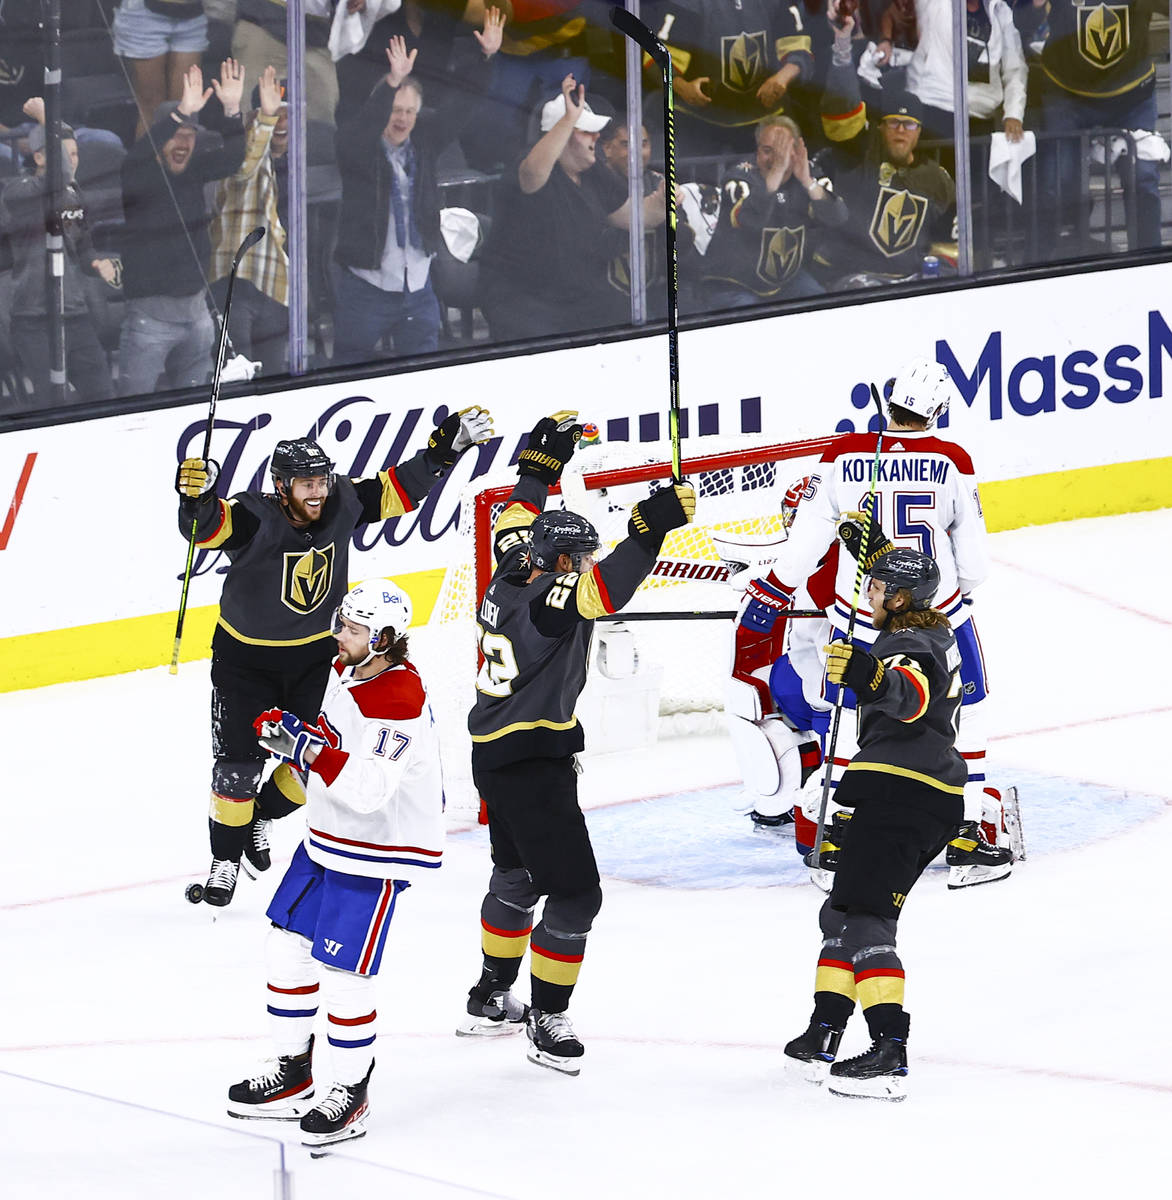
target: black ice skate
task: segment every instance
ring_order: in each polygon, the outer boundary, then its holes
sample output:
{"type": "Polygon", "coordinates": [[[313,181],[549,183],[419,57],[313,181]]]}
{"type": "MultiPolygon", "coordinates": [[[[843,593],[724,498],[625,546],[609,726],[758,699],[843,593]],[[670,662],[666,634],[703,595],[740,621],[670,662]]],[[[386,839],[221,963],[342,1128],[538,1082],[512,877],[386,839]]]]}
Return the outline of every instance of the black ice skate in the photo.
{"type": "Polygon", "coordinates": [[[793,810],[789,810],[777,815],[762,814],[754,809],[749,814],[755,832],[764,834],[775,835],[783,833],[787,827],[794,824],[793,810]]]}
{"type": "Polygon", "coordinates": [[[204,903],[218,907],[226,907],[233,898],[239,871],[239,862],[226,859],[214,859],[203,895],[204,903]]]}
{"type": "Polygon", "coordinates": [[[533,1007],[528,1014],[526,1029],[530,1044],[527,1057],[533,1063],[576,1076],[580,1073],[580,1060],[584,1053],[584,1046],[576,1036],[568,1018],[565,1013],[544,1013],[533,1007]]]}
{"type": "Polygon", "coordinates": [[[905,1087],[907,1074],[906,1039],[883,1036],[874,1040],[869,1050],[852,1058],[831,1064],[827,1089],[834,1095],[852,1098],[870,1098],[897,1102],[906,1099],[905,1087]]]}
{"type": "Polygon", "coordinates": [[[257,815],[253,819],[248,828],[246,840],[244,844],[244,856],[241,866],[250,877],[255,879],[259,873],[269,870],[271,863],[271,851],[269,838],[272,821],[257,815]]]}
{"type": "Polygon", "coordinates": [[[302,1054],[280,1057],[267,1063],[264,1069],[256,1075],[230,1087],[228,1097],[228,1115],[242,1119],[262,1119],[297,1120],[305,1113],[314,1094],[314,1087],[311,1067],[313,1039],[311,1034],[309,1045],[302,1054]]]}
{"type": "Polygon", "coordinates": [[[824,1082],[836,1057],[844,1029],[820,1022],[812,1022],[803,1034],[787,1043],[784,1049],[786,1072],[817,1085],[824,1082]]]}
{"type": "Polygon", "coordinates": [[[967,822],[960,827],[955,838],[947,845],[946,860],[949,870],[948,888],[952,890],[996,881],[1005,878],[1011,873],[1013,865],[1013,854],[1009,848],[991,845],[986,839],[979,822],[967,822]]]}
{"type": "Polygon", "coordinates": [[[528,1006],[516,999],[508,989],[500,989],[499,982],[490,978],[479,981],[470,991],[467,1004],[467,1016],[457,1027],[456,1036],[498,1036],[518,1033],[523,1029],[530,1010],[528,1006]]]}
{"type": "MultiPolygon", "coordinates": [[[[325,1098],[303,1116],[300,1122],[303,1145],[315,1148],[366,1136],[365,1123],[368,1111],[367,1088],[374,1066],[373,1061],[363,1081],[353,1084],[335,1083],[325,1098]]],[[[321,1157],[313,1154],[311,1149],[311,1157],[321,1157]]]]}

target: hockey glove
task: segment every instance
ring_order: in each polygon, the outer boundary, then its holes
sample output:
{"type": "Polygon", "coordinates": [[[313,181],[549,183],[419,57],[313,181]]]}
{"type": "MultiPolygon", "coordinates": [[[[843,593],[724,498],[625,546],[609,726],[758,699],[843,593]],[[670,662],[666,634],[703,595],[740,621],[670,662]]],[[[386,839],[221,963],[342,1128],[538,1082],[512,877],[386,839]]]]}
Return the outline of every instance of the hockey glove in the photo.
{"type": "Polygon", "coordinates": [[[558,482],[565,465],[574,452],[583,430],[575,411],[562,411],[540,420],[529,435],[527,446],[519,455],[517,465],[519,475],[529,475],[537,478],[548,487],[558,482]]]}
{"type": "Polygon", "coordinates": [[[628,524],[628,535],[651,553],[658,553],[667,532],[693,522],[696,500],[695,491],[690,484],[684,483],[662,488],[652,493],[646,500],[640,501],[633,506],[628,524]]]}
{"type": "Polygon", "coordinates": [[[295,715],[282,709],[272,709],[263,713],[255,719],[254,724],[260,746],[275,757],[304,771],[310,768],[304,757],[310,749],[319,750],[326,744],[324,738],[309,728],[295,715]]]}
{"type": "Polygon", "coordinates": [[[175,480],[175,489],[181,497],[195,499],[208,494],[213,490],[220,471],[219,464],[212,460],[204,460],[200,458],[186,458],[178,467],[175,480]]]}
{"type": "Polygon", "coordinates": [[[852,688],[860,705],[877,699],[887,690],[886,668],[882,662],[866,651],[846,641],[836,641],[824,647],[827,656],[826,677],[833,683],[852,688]]]}
{"type": "Polygon", "coordinates": [[[739,619],[740,626],[757,634],[770,634],[778,617],[792,602],[792,597],[771,572],[767,577],[751,580],[746,588],[745,597],[739,619]]]}
{"type": "Polygon", "coordinates": [[[862,552],[864,569],[869,570],[879,557],[893,549],[893,544],[883,531],[878,522],[872,519],[868,524],[865,513],[852,511],[844,514],[838,526],[838,536],[857,562],[862,552]],[[866,534],[866,543],[864,547],[864,530],[866,534]]]}
{"type": "Polygon", "coordinates": [[[435,465],[451,468],[462,453],[472,445],[487,441],[493,434],[493,420],[488,410],[478,406],[472,406],[450,415],[432,431],[428,441],[428,454],[435,465]]]}

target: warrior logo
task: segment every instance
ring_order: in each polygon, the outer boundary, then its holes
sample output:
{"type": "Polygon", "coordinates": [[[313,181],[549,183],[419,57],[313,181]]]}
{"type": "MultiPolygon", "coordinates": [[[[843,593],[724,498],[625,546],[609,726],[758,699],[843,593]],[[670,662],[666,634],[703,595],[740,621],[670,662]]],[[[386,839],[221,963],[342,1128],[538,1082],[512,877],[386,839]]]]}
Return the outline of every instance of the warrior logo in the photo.
{"type": "Polygon", "coordinates": [[[1130,41],[1129,9],[1127,5],[1099,4],[1093,7],[1080,7],[1076,9],[1078,26],[1077,45],[1080,55],[1093,66],[1100,69],[1106,69],[1117,63],[1127,51],[1130,41]]]}
{"type": "Polygon", "coordinates": [[[734,37],[721,38],[721,60],[722,82],[729,91],[743,93],[755,90],[767,75],[767,40],[765,30],[748,33],[741,33],[734,37]]]}
{"type": "Polygon", "coordinates": [[[335,547],[333,543],[321,550],[313,548],[303,553],[285,553],[281,601],[296,613],[305,615],[312,612],[329,596],[333,575],[335,547]]]}
{"type": "Polygon", "coordinates": [[[788,281],[802,265],[805,245],[805,226],[798,227],[766,228],[762,231],[761,248],[756,270],[759,278],[776,289],[788,281]]]}
{"type": "Polygon", "coordinates": [[[895,257],[914,247],[917,242],[927,214],[928,202],[926,198],[903,189],[898,190],[884,185],[879,191],[869,232],[873,242],[886,257],[895,257]]]}

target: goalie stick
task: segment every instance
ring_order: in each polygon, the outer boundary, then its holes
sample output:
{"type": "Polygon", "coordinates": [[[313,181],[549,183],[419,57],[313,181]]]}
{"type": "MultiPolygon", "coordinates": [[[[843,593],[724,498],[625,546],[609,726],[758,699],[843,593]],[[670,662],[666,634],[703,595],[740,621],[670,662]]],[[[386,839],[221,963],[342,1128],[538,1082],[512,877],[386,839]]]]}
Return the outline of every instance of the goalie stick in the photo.
{"type": "MultiPolygon", "coordinates": [[[[237,271],[245,254],[265,236],[265,227],[257,226],[244,238],[234,256],[229,275],[222,317],[201,458],[206,464],[208,460],[228,336],[228,323],[237,271]]],[[[188,547],[169,671],[171,675],[177,674],[181,640],[185,618],[190,581],[193,564],[198,518],[193,518],[188,538],[188,547]]]]}
{"type": "Polygon", "coordinates": [[[610,10],[611,23],[622,33],[633,40],[646,52],[661,71],[664,103],[664,139],[667,259],[669,379],[670,387],[668,421],[672,455],[673,483],[682,483],[681,464],[678,335],[678,274],[675,152],[673,62],[666,46],[646,25],[620,5],[613,5],[610,10]]]}

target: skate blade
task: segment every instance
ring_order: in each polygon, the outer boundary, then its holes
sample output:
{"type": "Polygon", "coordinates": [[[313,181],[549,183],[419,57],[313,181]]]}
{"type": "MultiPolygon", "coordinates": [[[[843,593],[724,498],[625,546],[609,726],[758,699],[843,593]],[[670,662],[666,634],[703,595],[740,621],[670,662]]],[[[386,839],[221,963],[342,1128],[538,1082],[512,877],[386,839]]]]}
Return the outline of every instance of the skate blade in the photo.
{"type": "Polygon", "coordinates": [[[455,1036],[489,1038],[513,1035],[522,1031],[525,1027],[524,1020],[514,1021],[503,1020],[494,1021],[489,1018],[469,1017],[456,1027],[455,1036]]]}
{"type": "Polygon", "coordinates": [[[351,1140],[355,1140],[366,1136],[365,1122],[357,1122],[334,1135],[322,1135],[322,1140],[308,1140],[304,1136],[301,1143],[309,1150],[309,1154],[312,1159],[318,1159],[328,1156],[335,1145],[351,1140]]]}
{"type": "Polygon", "coordinates": [[[955,890],[999,881],[1008,877],[1012,871],[1012,863],[1007,863],[994,867],[978,865],[949,867],[948,890],[955,890]]]}
{"type": "Polygon", "coordinates": [[[823,892],[828,893],[832,890],[834,879],[834,873],[825,869],[814,867],[809,867],[808,869],[811,882],[823,892]]]}
{"type": "Polygon", "coordinates": [[[783,1055],[784,1070],[787,1076],[820,1087],[826,1080],[829,1075],[831,1063],[822,1061],[809,1061],[793,1058],[787,1055],[783,1055]]]}
{"type": "Polygon", "coordinates": [[[1024,833],[1021,818],[1019,793],[1017,787],[1009,787],[1004,790],[1002,801],[1004,821],[1009,840],[1010,848],[1015,862],[1026,860],[1026,850],[1024,840],[1024,833]]]}
{"type": "Polygon", "coordinates": [[[570,1076],[576,1076],[580,1074],[581,1058],[568,1058],[552,1055],[530,1044],[527,1054],[528,1060],[536,1065],[542,1066],[570,1076]]]}
{"type": "Polygon", "coordinates": [[[258,1112],[255,1106],[237,1106],[233,1107],[230,1102],[226,1113],[233,1118],[245,1120],[261,1120],[298,1121],[312,1108],[312,1104],[308,1103],[298,1106],[290,1106],[277,1109],[262,1109],[258,1112]]]}
{"type": "Polygon", "coordinates": [[[906,1099],[906,1076],[882,1076],[870,1079],[859,1079],[829,1075],[828,1091],[835,1096],[852,1099],[872,1099],[890,1102],[900,1102],[906,1099]]]}

